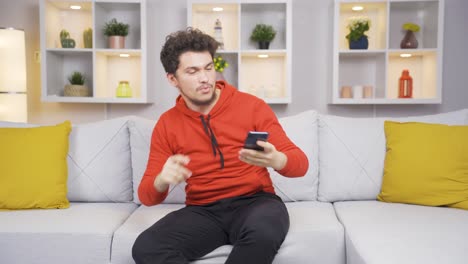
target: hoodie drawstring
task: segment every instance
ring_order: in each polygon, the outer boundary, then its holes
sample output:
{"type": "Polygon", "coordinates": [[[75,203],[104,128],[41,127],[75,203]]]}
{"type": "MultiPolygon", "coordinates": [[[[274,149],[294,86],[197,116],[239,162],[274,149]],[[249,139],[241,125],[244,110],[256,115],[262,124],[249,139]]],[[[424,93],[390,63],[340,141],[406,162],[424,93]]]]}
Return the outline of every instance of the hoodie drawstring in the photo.
{"type": "Polygon", "coordinates": [[[203,125],[205,132],[208,136],[210,138],[214,157],[216,157],[217,152],[218,152],[220,156],[220,160],[221,168],[222,170],[224,167],[224,158],[223,154],[220,149],[215,136],[213,132],[209,123],[210,119],[210,115],[208,115],[206,122],[203,116],[204,115],[201,115],[199,116],[203,125]]]}

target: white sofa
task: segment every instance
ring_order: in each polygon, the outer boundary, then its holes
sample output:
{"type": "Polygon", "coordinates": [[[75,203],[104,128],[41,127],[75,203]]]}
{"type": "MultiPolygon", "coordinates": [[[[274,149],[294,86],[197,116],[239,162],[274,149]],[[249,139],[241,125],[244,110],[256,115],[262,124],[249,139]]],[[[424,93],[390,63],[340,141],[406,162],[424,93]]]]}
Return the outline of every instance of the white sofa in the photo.
{"type": "MultiPolygon", "coordinates": [[[[309,158],[310,166],[306,177],[292,179],[283,177],[271,172],[277,194],[285,201],[290,214],[291,223],[289,232],[273,263],[299,264],[303,263],[340,264],[435,263],[468,264],[468,211],[457,209],[386,203],[375,201],[381,186],[385,153],[384,120],[411,121],[452,124],[468,124],[468,109],[458,111],[430,116],[402,118],[349,118],[319,114],[314,111],[307,111],[294,116],[281,118],[280,122],[292,140],[305,151],[309,158]]],[[[147,162],[151,134],[155,121],[132,116],[74,126],[70,137],[68,189],[68,197],[71,202],[70,209],[0,211],[0,263],[94,263],[132,264],[131,248],[138,234],[168,213],[182,207],[185,198],[184,185],[172,186],[168,197],[163,204],[151,207],[140,205],[136,191],[147,162]]],[[[203,264],[224,262],[232,246],[223,246],[192,263],[203,264]]],[[[0,127],[29,126],[34,125],[0,122],[0,127]]]]}

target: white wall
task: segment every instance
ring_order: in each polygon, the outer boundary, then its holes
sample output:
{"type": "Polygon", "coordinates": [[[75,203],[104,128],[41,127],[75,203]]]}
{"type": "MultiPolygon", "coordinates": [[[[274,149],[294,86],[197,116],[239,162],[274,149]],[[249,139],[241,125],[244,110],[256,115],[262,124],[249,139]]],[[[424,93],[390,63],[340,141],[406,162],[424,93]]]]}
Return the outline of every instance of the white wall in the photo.
{"type": "MultiPolygon", "coordinates": [[[[322,113],[350,116],[394,116],[439,113],[468,107],[468,19],[466,15],[468,8],[468,0],[445,0],[445,7],[443,93],[443,103],[439,105],[350,105],[346,106],[328,105],[327,89],[331,84],[333,0],[293,0],[293,81],[292,103],[288,105],[273,105],[272,107],[279,116],[291,115],[309,109],[315,109],[322,113]]],[[[34,52],[39,50],[39,0],[18,0],[12,1],[0,0],[0,27],[10,26],[25,29],[26,36],[29,106],[29,122],[46,124],[55,123],[68,119],[76,123],[87,122],[127,115],[138,115],[154,119],[173,105],[177,92],[174,88],[168,85],[159,58],[159,51],[166,35],[186,26],[186,0],[148,0],[154,2],[154,10],[151,10],[152,22],[148,30],[153,30],[155,38],[150,40],[151,47],[157,50],[149,59],[154,66],[147,71],[154,76],[149,89],[156,89],[155,103],[150,105],[41,103],[40,98],[40,64],[34,61],[34,52]]]]}

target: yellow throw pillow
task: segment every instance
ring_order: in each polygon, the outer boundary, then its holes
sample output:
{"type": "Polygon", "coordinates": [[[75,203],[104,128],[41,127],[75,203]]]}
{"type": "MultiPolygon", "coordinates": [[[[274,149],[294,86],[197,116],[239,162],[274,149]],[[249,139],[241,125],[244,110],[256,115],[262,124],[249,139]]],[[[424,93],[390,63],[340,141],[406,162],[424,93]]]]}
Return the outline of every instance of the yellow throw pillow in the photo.
{"type": "Polygon", "coordinates": [[[69,145],[68,137],[71,131],[71,125],[69,121],[63,123],[55,126],[48,126],[29,128],[0,128],[0,209],[7,209],[59,208],[69,208],[69,203],[67,196],[67,157],[69,145]]]}
{"type": "Polygon", "coordinates": [[[402,123],[386,121],[384,125],[386,138],[386,153],[381,193],[377,197],[379,201],[415,204],[431,206],[445,206],[468,209],[468,126],[453,126],[412,122],[402,123]]]}

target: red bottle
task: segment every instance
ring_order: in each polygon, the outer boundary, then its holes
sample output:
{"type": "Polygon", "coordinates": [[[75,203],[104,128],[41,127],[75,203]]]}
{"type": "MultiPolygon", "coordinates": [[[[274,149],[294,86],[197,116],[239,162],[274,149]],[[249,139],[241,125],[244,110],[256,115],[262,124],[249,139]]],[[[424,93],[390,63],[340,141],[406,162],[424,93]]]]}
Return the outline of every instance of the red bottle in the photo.
{"type": "Polygon", "coordinates": [[[403,69],[402,75],[399,80],[399,93],[398,98],[412,98],[413,88],[413,82],[412,78],[409,74],[409,72],[406,68],[404,71],[403,69]]]}

